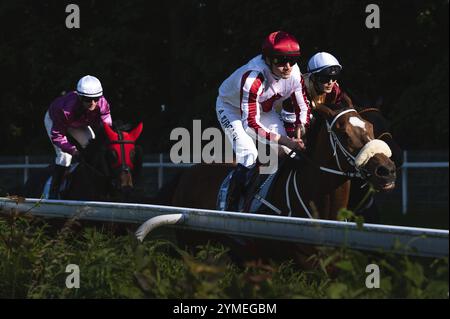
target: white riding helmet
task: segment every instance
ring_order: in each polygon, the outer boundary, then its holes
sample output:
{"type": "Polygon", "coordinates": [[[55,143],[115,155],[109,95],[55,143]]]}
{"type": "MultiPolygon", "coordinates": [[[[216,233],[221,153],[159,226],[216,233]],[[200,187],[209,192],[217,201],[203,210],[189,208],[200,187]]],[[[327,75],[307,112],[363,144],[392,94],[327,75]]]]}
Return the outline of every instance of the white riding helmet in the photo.
{"type": "Polygon", "coordinates": [[[77,91],[78,95],[82,96],[91,97],[100,97],[103,95],[103,91],[102,86],[100,82],[96,77],[88,75],[86,75],[79,80],[77,86],[77,91]]]}
{"type": "Polygon", "coordinates": [[[335,66],[335,68],[332,68],[339,72],[342,68],[337,59],[332,55],[326,52],[319,52],[312,56],[308,62],[307,68],[307,72],[310,73],[317,73],[327,68],[335,66]]]}

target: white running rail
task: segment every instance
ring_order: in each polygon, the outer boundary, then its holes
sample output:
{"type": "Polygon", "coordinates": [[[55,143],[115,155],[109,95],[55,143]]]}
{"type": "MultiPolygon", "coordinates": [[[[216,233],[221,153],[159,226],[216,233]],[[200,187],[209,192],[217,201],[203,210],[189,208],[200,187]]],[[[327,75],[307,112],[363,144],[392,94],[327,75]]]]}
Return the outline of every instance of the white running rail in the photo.
{"type": "Polygon", "coordinates": [[[215,232],[226,234],[270,239],[327,246],[348,247],[354,249],[391,252],[428,257],[449,257],[449,230],[444,230],[370,224],[366,224],[360,229],[355,223],[334,221],[250,214],[154,205],[117,203],[29,199],[19,202],[6,198],[0,197],[0,213],[8,214],[13,210],[30,213],[37,216],[67,218],[77,217],[83,219],[112,222],[136,223],[141,224],[156,216],[171,214],[181,214],[177,220],[176,227],[183,227],[195,230],[215,232]]]}
{"type": "MultiPolygon", "coordinates": [[[[406,214],[408,210],[408,200],[409,196],[408,187],[408,171],[411,169],[438,168],[449,168],[449,162],[407,162],[408,156],[407,151],[404,151],[404,162],[401,168],[402,170],[402,181],[401,185],[402,191],[402,213],[406,214]]],[[[164,168],[182,168],[194,165],[190,163],[179,163],[164,162],[164,158],[163,154],[159,154],[159,162],[143,162],[143,168],[158,168],[158,189],[162,187],[164,180],[164,168]]],[[[29,164],[29,156],[24,156],[24,164],[0,164],[0,169],[24,169],[23,180],[24,184],[26,183],[29,173],[29,169],[44,168],[48,167],[50,164],[29,164]]]]}

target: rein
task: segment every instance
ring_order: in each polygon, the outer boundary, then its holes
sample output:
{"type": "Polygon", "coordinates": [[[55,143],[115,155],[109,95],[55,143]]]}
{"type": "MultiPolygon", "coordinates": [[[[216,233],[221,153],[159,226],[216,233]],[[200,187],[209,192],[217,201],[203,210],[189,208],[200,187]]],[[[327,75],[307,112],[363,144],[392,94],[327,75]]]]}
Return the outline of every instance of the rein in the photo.
{"type": "Polygon", "coordinates": [[[381,111],[377,108],[374,107],[370,108],[366,108],[358,112],[359,114],[363,114],[364,113],[374,111],[379,112],[381,111]]]}
{"type": "MultiPolygon", "coordinates": [[[[370,108],[366,108],[358,112],[360,114],[362,114],[368,112],[376,112],[381,113],[381,111],[377,108],[374,107],[370,108]]],[[[382,139],[383,136],[386,136],[390,138],[391,139],[393,139],[393,137],[391,133],[387,132],[383,132],[377,137],[375,138],[380,139],[382,139]]]]}
{"type": "Polygon", "coordinates": [[[363,174],[362,174],[360,169],[355,166],[356,157],[351,154],[341,143],[335,132],[333,131],[333,127],[337,120],[343,115],[347,113],[354,112],[358,112],[354,109],[350,109],[344,111],[340,113],[332,120],[331,124],[326,121],[327,126],[327,130],[329,134],[330,143],[332,147],[333,151],[333,156],[335,157],[336,163],[339,169],[340,170],[334,170],[326,168],[320,168],[323,170],[332,173],[345,176],[352,177],[356,177],[363,178],[363,174]],[[337,151],[338,148],[349,164],[355,169],[356,173],[345,172],[342,170],[337,151]]]}
{"type": "Polygon", "coordinates": [[[90,164],[88,163],[82,158],[80,162],[81,163],[87,168],[91,170],[94,173],[100,177],[105,178],[109,178],[109,176],[105,174],[104,174],[99,170],[90,164]]]}
{"type": "MultiPolygon", "coordinates": [[[[301,156],[312,165],[321,170],[329,173],[351,177],[358,177],[363,179],[369,175],[363,170],[356,167],[355,164],[356,157],[349,153],[341,143],[336,134],[332,129],[338,118],[343,115],[350,112],[356,112],[360,114],[365,112],[374,111],[380,112],[377,108],[369,108],[359,112],[354,109],[349,109],[338,114],[331,123],[326,122],[330,140],[333,151],[333,156],[335,157],[337,166],[340,170],[336,170],[320,166],[303,153],[296,154],[294,150],[289,153],[289,157],[294,158],[297,156],[301,156]],[[356,171],[355,173],[345,172],[342,170],[337,152],[338,148],[346,159],[349,164],[354,167],[356,171]]],[[[296,178],[297,176],[298,170],[291,169],[291,170],[286,181],[285,190],[286,200],[286,204],[289,211],[287,216],[292,216],[292,211],[289,190],[292,174],[295,193],[298,201],[301,205],[309,218],[313,219],[313,217],[300,195],[296,178]]],[[[374,191],[370,186],[368,191],[357,207],[359,209],[374,191]]],[[[392,135],[388,132],[384,132],[376,138],[380,139],[386,135],[392,139],[392,135]]],[[[365,187],[367,184],[366,182],[361,188],[365,187]]]]}
{"type": "Polygon", "coordinates": [[[337,166],[338,166],[339,170],[337,170],[318,165],[311,159],[303,153],[298,153],[294,151],[291,151],[288,156],[292,158],[298,157],[302,157],[308,161],[311,165],[325,172],[337,175],[345,176],[351,178],[357,177],[363,179],[367,176],[363,169],[355,168],[355,162],[356,157],[346,150],[339,140],[337,136],[332,129],[339,117],[347,113],[352,112],[358,112],[354,109],[350,109],[344,111],[340,113],[335,117],[331,123],[326,122],[327,126],[327,130],[329,134],[330,143],[332,147],[333,151],[333,156],[335,157],[337,166]],[[356,172],[344,172],[341,167],[337,150],[339,149],[350,165],[356,169],[356,172]]]}
{"type": "MultiPolygon", "coordinates": [[[[287,179],[285,186],[286,206],[287,205],[289,211],[287,216],[291,217],[292,216],[292,212],[291,203],[289,195],[289,189],[291,177],[294,172],[293,185],[294,183],[294,189],[298,200],[302,206],[309,218],[313,219],[312,215],[303,201],[301,197],[299,192],[296,178],[297,174],[298,171],[296,170],[291,169],[291,170],[287,179]]],[[[255,198],[258,200],[263,204],[275,212],[276,214],[281,215],[282,211],[271,203],[257,194],[256,193],[255,198]]]]}
{"type": "MultiPolygon", "coordinates": [[[[108,144],[119,144],[121,148],[122,169],[125,170],[130,170],[130,168],[126,165],[125,158],[125,151],[124,144],[135,144],[135,141],[129,140],[123,140],[123,135],[121,131],[118,132],[119,139],[115,141],[109,141],[108,144]]],[[[110,176],[101,172],[101,171],[92,165],[88,163],[82,158],[81,157],[81,162],[84,165],[93,172],[100,177],[106,178],[110,178],[110,176]]]]}
{"type": "MultiPolygon", "coordinates": [[[[331,169],[317,164],[309,157],[302,153],[298,153],[293,150],[287,155],[291,158],[301,157],[308,161],[312,165],[318,169],[328,173],[350,177],[348,178],[357,177],[363,179],[369,175],[361,169],[356,167],[355,164],[356,157],[349,153],[341,143],[336,134],[332,129],[337,120],[343,115],[347,113],[354,112],[359,113],[354,109],[349,109],[340,113],[333,119],[331,123],[326,122],[330,141],[333,151],[333,155],[335,158],[339,170],[331,169]],[[356,171],[355,173],[351,172],[344,172],[341,167],[337,150],[339,149],[349,163],[356,171]]],[[[296,178],[298,170],[291,169],[291,170],[286,181],[285,188],[286,204],[289,211],[287,216],[292,216],[292,212],[291,203],[289,195],[290,182],[293,174],[294,190],[298,200],[309,218],[313,219],[313,217],[300,195],[296,178]]],[[[270,205],[265,204],[279,215],[281,211],[270,203],[270,205]]]]}

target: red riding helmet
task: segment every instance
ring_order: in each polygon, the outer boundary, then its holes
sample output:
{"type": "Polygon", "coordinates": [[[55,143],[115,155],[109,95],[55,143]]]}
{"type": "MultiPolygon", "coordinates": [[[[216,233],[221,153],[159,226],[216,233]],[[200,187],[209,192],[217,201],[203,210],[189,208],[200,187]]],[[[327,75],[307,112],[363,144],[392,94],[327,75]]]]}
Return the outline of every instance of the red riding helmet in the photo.
{"type": "Polygon", "coordinates": [[[263,56],[267,57],[278,56],[291,56],[296,57],[300,56],[300,47],[298,42],[295,37],[283,31],[279,31],[269,34],[265,39],[263,44],[262,49],[263,56]]]}

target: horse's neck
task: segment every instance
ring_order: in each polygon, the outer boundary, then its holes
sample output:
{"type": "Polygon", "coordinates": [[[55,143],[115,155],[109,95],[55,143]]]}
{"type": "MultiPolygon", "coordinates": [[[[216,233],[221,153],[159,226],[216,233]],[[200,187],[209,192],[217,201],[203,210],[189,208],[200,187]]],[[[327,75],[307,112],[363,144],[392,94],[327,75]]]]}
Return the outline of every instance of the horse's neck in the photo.
{"type": "Polygon", "coordinates": [[[104,147],[102,141],[96,141],[95,144],[90,144],[86,150],[85,157],[86,170],[88,171],[90,170],[95,175],[106,175],[106,166],[104,152],[104,147]]]}
{"type": "MultiPolygon", "coordinates": [[[[324,218],[332,219],[336,219],[336,214],[339,209],[347,206],[349,198],[350,180],[348,177],[332,173],[322,171],[317,169],[313,170],[310,169],[309,181],[316,181],[317,185],[314,189],[314,194],[311,196],[313,200],[317,201],[317,206],[322,206],[321,210],[324,218]]],[[[331,148],[330,137],[326,127],[323,126],[317,140],[312,158],[314,162],[320,163],[321,166],[329,168],[338,171],[349,169],[346,160],[341,156],[341,152],[337,149],[337,154],[340,164],[339,168],[332,146],[331,148]]]]}
{"type": "Polygon", "coordinates": [[[315,144],[309,156],[311,161],[304,161],[302,167],[293,167],[284,163],[280,169],[279,177],[274,186],[274,198],[284,210],[288,209],[286,194],[286,188],[289,192],[290,204],[292,213],[301,217],[305,217],[306,213],[301,203],[300,198],[311,214],[318,213],[318,218],[337,219],[335,214],[341,208],[347,206],[349,197],[350,182],[348,178],[343,176],[321,171],[318,166],[339,170],[334,158],[327,131],[323,128],[319,133],[315,144]]]}

